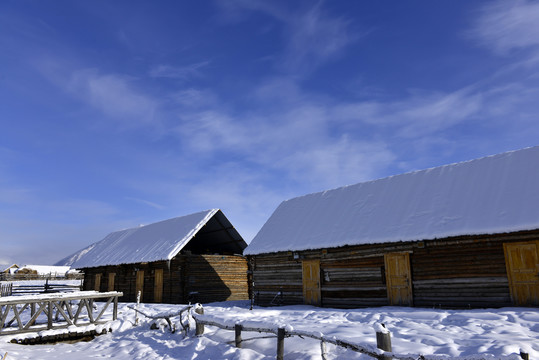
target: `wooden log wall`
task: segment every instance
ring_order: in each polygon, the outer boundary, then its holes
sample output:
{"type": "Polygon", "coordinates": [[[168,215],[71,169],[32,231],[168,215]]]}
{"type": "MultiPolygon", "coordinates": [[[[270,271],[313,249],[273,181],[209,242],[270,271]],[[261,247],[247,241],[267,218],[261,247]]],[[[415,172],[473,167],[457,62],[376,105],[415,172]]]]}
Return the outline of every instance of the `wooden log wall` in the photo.
{"type": "Polygon", "coordinates": [[[155,270],[162,269],[163,275],[162,302],[174,304],[193,302],[206,302],[232,300],[248,300],[247,260],[243,257],[235,255],[179,255],[169,262],[165,261],[89,268],[84,269],[85,277],[84,290],[94,290],[96,285],[95,281],[97,273],[101,275],[99,291],[108,291],[109,277],[113,276],[114,284],[114,290],[123,292],[124,296],[119,299],[123,302],[136,302],[136,279],[138,271],[144,271],[143,293],[141,301],[147,303],[155,302],[154,296],[155,288],[155,270]]]}
{"type": "Polygon", "coordinates": [[[506,269],[503,243],[527,241],[539,239],[539,230],[505,234],[455,237],[438,240],[363,245],[294,252],[283,252],[250,256],[250,263],[253,280],[253,294],[257,303],[264,306],[279,304],[303,304],[302,259],[320,259],[320,277],[322,306],[346,308],[368,306],[380,306],[389,304],[385,277],[384,254],[389,253],[408,252],[410,257],[413,297],[414,306],[449,308],[501,307],[512,305],[506,269]],[[277,296],[281,292],[282,296],[277,296]]]}
{"type": "Polygon", "coordinates": [[[207,303],[208,302],[232,300],[245,300],[249,299],[247,274],[248,272],[247,259],[241,256],[219,255],[192,255],[185,258],[185,273],[187,278],[185,291],[193,302],[207,303]]]}
{"type": "Polygon", "coordinates": [[[302,267],[301,261],[293,259],[292,253],[281,252],[281,253],[266,254],[259,256],[254,256],[252,261],[250,262],[254,285],[252,289],[256,304],[266,306],[274,304],[303,304],[302,267]]]}
{"type": "Polygon", "coordinates": [[[413,275],[413,286],[414,302],[415,306],[436,307],[453,307],[462,308],[511,306],[511,300],[505,264],[505,259],[502,241],[487,238],[473,241],[446,243],[437,244],[432,242],[427,242],[424,248],[416,248],[410,258],[413,275]]]}
{"type": "Polygon", "coordinates": [[[369,246],[361,247],[347,247],[299,252],[284,252],[252,256],[251,264],[253,276],[253,294],[257,303],[264,306],[275,304],[303,304],[302,260],[320,259],[320,278],[322,301],[322,306],[348,308],[367,306],[387,305],[387,297],[383,265],[384,265],[384,258],[377,247],[369,246]]]}

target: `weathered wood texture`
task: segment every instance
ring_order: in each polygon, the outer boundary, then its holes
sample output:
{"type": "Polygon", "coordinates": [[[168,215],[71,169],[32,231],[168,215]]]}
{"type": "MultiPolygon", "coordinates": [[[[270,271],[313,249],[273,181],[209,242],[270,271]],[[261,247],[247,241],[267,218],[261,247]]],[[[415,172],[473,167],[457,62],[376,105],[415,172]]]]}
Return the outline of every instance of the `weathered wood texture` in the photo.
{"type": "Polygon", "coordinates": [[[231,300],[248,300],[247,261],[244,257],[237,255],[186,255],[182,254],[177,256],[169,262],[165,261],[90,268],[84,269],[85,275],[84,288],[94,290],[96,275],[101,274],[100,291],[107,291],[110,283],[114,282],[114,290],[120,291],[125,294],[120,300],[124,302],[136,302],[136,281],[137,273],[144,273],[142,301],[147,303],[156,302],[170,303],[205,302],[231,300]],[[162,289],[156,290],[156,272],[158,277],[157,286],[161,282],[162,289]]]}
{"type": "Polygon", "coordinates": [[[414,306],[461,308],[486,307],[499,307],[512,305],[506,268],[503,243],[539,240],[539,230],[503,234],[453,237],[437,240],[380,244],[374,244],[293,252],[283,252],[250,256],[250,263],[253,280],[253,296],[259,305],[286,304],[304,304],[302,278],[302,261],[306,259],[320,259],[320,279],[322,299],[322,306],[335,307],[352,307],[388,305],[388,298],[383,254],[405,252],[409,254],[413,289],[413,302],[414,306]]]}

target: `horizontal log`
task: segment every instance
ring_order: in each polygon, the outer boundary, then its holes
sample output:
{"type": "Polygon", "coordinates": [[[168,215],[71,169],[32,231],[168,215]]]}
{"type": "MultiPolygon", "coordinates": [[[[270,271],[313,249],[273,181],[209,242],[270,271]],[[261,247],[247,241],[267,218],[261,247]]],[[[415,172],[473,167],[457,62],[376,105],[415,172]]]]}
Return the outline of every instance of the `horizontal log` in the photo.
{"type": "Polygon", "coordinates": [[[458,288],[463,286],[482,287],[508,287],[508,282],[507,278],[500,278],[496,277],[484,278],[478,277],[476,278],[455,278],[443,279],[421,280],[414,280],[413,285],[414,289],[435,288],[441,287],[448,288],[458,288]]]}
{"type": "Polygon", "coordinates": [[[363,287],[351,285],[352,286],[340,287],[321,286],[321,291],[327,292],[344,291],[386,291],[386,286],[381,286],[363,287]]]}

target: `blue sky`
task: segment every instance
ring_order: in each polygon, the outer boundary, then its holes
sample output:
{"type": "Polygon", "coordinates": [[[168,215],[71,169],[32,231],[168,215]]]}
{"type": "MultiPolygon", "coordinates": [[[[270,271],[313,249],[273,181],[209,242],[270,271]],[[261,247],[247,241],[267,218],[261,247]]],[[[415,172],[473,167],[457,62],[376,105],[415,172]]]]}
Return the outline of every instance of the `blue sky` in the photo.
{"type": "Polygon", "coordinates": [[[249,242],[281,201],[295,196],[401,173],[539,145],[539,2],[520,1],[246,1],[43,1],[5,0],[0,3],[0,263],[51,264],[115,231],[212,208],[220,208],[249,242]]]}

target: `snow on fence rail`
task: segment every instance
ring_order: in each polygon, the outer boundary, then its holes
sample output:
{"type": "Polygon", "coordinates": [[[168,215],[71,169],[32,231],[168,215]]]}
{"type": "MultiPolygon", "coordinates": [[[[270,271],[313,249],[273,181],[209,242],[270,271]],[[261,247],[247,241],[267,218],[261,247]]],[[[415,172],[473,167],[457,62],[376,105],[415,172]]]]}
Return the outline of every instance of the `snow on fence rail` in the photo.
{"type": "MultiPolygon", "coordinates": [[[[422,355],[402,354],[396,354],[392,352],[391,345],[391,338],[390,333],[383,324],[375,324],[374,329],[376,333],[377,345],[376,349],[372,347],[358,344],[331,336],[325,336],[321,333],[298,330],[294,330],[291,326],[280,326],[276,328],[271,326],[248,326],[239,322],[233,324],[220,322],[210,316],[204,314],[204,310],[201,304],[195,304],[194,311],[191,315],[194,319],[196,323],[196,330],[195,334],[199,336],[203,334],[205,325],[214,326],[222,329],[235,331],[235,346],[240,348],[243,341],[260,339],[259,338],[247,339],[242,339],[241,334],[242,331],[274,334],[277,338],[276,360],[283,360],[284,354],[284,341],[285,337],[298,336],[301,338],[311,338],[320,341],[321,356],[323,360],[327,358],[326,342],[332,344],[352,350],[361,353],[379,360],[388,360],[392,359],[403,360],[439,360],[441,357],[431,357],[422,355]]],[[[466,359],[471,360],[481,360],[490,359],[488,356],[480,355],[474,356],[467,356],[466,359]]],[[[524,360],[529,360],[529,354],[521,352],[520,357],[524,360]]]]}

